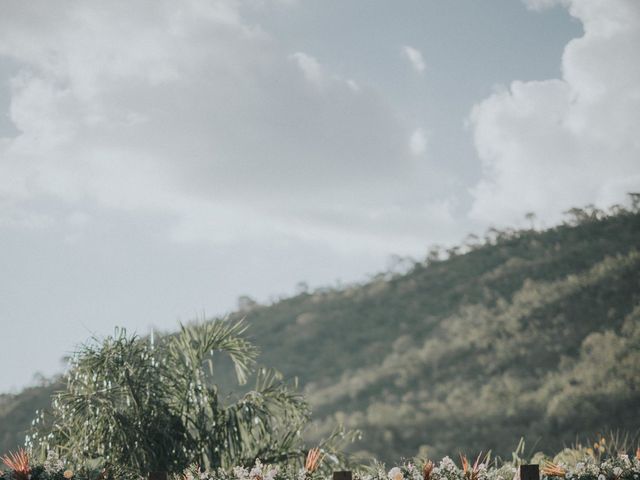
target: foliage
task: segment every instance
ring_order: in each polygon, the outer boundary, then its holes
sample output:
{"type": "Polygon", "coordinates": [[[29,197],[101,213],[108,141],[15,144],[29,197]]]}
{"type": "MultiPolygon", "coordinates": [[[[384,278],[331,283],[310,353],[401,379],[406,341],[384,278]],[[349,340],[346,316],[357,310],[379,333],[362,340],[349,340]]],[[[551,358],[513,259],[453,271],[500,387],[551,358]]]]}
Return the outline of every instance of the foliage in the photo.
{"type": "Polygon", "coordinates": [[[51,412],[39,416],[28,442],[33,451],[42,453],[51,449],[79,465],[95,459],[120,466],[134,472],[179,471],[192,462],[210,468],[252,463],[258,457],[276,461],[287,461],[301,456],[302,450],[300,432],[308,418],[308,407],[304,399],[274,371],[262,368],[257,371],[256,387],[239,398],[225,402],[214,383],[213,352],[222,352],[229,356],[235,368],[237,380],[243,384],[253,370],[258,350],[241,336],[246,328],[242,323],[216,322],[183,326],[178,334],[162,337],[156,341],[128,335],[122,329],[111,337],[85,345],[73,357],[66,379],[66,390],[53,396],[51,412]]]}
{"type": "Polygon", "coordinates": [[[24,478],[31,480],[132,480],[138,480],[136,476],[127,471],[116,466],[110,466],[106,468],[98,466],[95,462],[87,462],[76,469],[74,465],[61,458],[53,451],[49,451],[45,461],[41,463],[35,463],[31,461],[27,455],[23,453],[27,462],[28,476],[23,476],[24,467],[22,470],[17,470],[11,465],[5,461],[5,465],[10,468],[6,470],[0,470],[0,480],[20,480],[24,478]]]}
{"type": "Polygon", "coordinates": [[[58,378],[50,383],[29,387],[18,393],[14,394],[0,394],[0,453],[16,449],[20,446],[24,445],[25,435],[34,417],[34,413],[45,408],[51,404],[51,394],[63,387],[58,378]]]}
{"type": "Polygon", "coordinates": [[[505,456],[520,436],[536,440],[549,449],[558,449],[591,431],[624,428],[634,432],[640,429],[640,418],[636,413],[640,403],[640,267],[640,213],[621,209],[609,215],[586,208],[584,213],[551,230],[493,231],[465,252],[444,260],[415,263],[406,273],[379,276],[364,284],[319,290],[251,310],[247,315],[253,326],[251,331],[269,363],[289,374],[299,376],[314,410],[315,433],[320,437],[338,422],[363,431],[358,453],[387,460],[423,453],[432,456],[456,455],[459,449],[477,452],[483,447],[505,456]]]}
{"type": "Polygon", "coordinates": [[[20,480],[28,480],[31,472],[28,454],[24,449],[19,449],[18,452],[8,454],[3,456],[0,460],[12,470],[14,476],[20,480]]]}
{"type": "MultiPolygon", "coordinates": [[[[512,480],[518,478],[517,473],[520,463],[514,460],[503,462],[498,459],[492,459],[489,454],[479,455],[472,467],[465,456],[460,455],[460,467],[449,457],[443,458],[439,463],[417,459],[399,464],[388,470],[383,463],[376,463],[370,467],[358,467],[354,473],[355,480],[512,480]]],[[[541,464],[541,479],[546,480],[638,480],[640,476],[640,449],[635,453],[625,451],[603,458],[593,454],[588,454],[581,450],[572,450],[560,452],[553,460],[539,455],[528,462],[541,464]]],[[[174,476],[175,480],[329,480],[331,473],[307,466],[299,468],[290,465],[270,465],[257,460],[251,467],[239,466],[209,470],[203,470],[194,465],[174,476]]],[[[30,480],[93,480],[119,478],[132,478],[130,474],[119,477],[115,470],[99,470],[85,466],[75,471],[70,468],[53,452],[49,452],[48,460],[41,465],[32,465],[30,469],[31,475],[30,480]]],[[[18,477],[15,470],[10,469],[0,473],[0,480],[13,480],[18,477]]],[[[311,450],[308,460],[320,452],[311,450]]]]}
{"type": "MultiPolygon", "coordinates": [[[[383,464],[378,464],[374,467],[356,472],[355,479],[360,480],[512,480],[517,478],[518,465],[512,462],[490,461],[487,455],[482,461],[480,455],[471,467],[466,458],[461,455],[461,467],[457,466],[451,458],[445,457],[436,465],[428,461],[415,461],[403,463],[387,471],[383,464]]],[[[640,476],[640,458],[626,453],[622,453],[601,461],[591,455],[584,455],[577,457],[575,462],[556,464],[545,458],[539,458],[542,463],[541,478],[549,480],[638,480],[640,476]]]]}

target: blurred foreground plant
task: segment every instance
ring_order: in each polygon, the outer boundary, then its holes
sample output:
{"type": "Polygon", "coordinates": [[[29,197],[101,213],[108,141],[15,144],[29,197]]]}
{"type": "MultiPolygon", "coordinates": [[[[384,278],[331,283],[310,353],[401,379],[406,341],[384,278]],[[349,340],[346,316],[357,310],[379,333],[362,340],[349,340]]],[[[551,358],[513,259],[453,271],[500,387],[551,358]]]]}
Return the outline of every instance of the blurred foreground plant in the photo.
{"type": "Polygon", "coordinates": [[[252,465],[257,458],[270,462],[303,461],[305,450],[302,445],[301,432],[309,417],[309,408],[304,398],[274,370],[254,368],[258,350],[241,336],[247,328],[240,322],[215,321],[182,327],[178,334],[161,337],[156,341],[128,335],[125,330],[116,330],[115,335],[83,346],[73,357],[66,378],[67,388],[53,397],[51,411],[37,417],[27,445],[42,458],[50,449],[77,465],[90,461],[98,461],[127,469],[132,472],[163,478],[169,473],[182,471],[190,463],[211,470],[239,465],[252,465]],[[229,356],[234,366],[238,383],[244,384],[252,373],[256,375],[256,387],[234,401],[223,401],[214,382],[213,352],[221,352],[229,356]]]}
{"type": "Polygon", "coordinates": [[[15,453],[11,452],[1,458],[2,462],[13,471],[15,477],[19,480],[28,480],[31,472],[28,453],[24,449],[20,449],[15,453]]]}

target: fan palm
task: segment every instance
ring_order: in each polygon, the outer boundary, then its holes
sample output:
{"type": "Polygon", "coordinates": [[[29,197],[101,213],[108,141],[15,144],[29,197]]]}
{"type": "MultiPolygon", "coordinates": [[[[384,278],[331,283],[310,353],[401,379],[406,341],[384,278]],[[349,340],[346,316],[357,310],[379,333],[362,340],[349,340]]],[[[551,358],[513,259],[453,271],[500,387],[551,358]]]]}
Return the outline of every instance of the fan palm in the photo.
{"type": "Polygon", "coordinates": [[[37,416],[28,444],[35,452],[55,449],[60,454],[78,463],[96,459],[126,468],[133,472],[153,475],[179,471],[192,462],[209,469],[240,464],[252,464],[257,457],[267,461],[285,461],[302,458],[304,454],[299,433],[309,417],[308,405],[302,396],[275,371],[256,367],[257,349],[243,337],[246,327],[242,322],[214,321],[181,327],[179,333],[158,338],[156,342],[117,330],[114,336],[85,345],[74,355],[66,377],[67,389],[53,396],[51,412],[37,416]],[[214,380],[213,352],[222,352],[232,360],[238,383],[243,384],[255,373],[256,387],[233,401],[223,401],[214,380]]]}

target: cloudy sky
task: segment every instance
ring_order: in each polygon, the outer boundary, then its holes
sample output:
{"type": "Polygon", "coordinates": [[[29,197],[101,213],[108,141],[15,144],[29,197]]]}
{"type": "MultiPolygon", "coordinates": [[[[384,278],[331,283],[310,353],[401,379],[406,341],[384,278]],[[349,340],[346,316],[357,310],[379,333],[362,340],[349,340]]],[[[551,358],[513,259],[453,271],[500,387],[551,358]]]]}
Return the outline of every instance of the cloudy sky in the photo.
{"type": "Polygon", "coordinates": [[[145,334],[152,327],[167,330],[190,318],[225,314],[243,293],[265,302],[273,296],[292,293],[298,280],[314,287],[361,280],[385,267],[392,253],[422,258],[431,244],[454,244],[470,232],[482,233],[489,226],[521,226],[525,212],[536,212],[540,226],[557,223],[566,209],[591,203],[604,206],[623,201],[626,192],[640,190],[640,64],[636,58],[640,37],[640,3],[636,0],[408,0],[404,1],[334,0],[28,1],[0,0],[0,319],[2,346],[0,392],[30,384],[36,370],[48,375],[61,369],[60,357],[92,334],[107,334],[118,324],[145,334]]]}

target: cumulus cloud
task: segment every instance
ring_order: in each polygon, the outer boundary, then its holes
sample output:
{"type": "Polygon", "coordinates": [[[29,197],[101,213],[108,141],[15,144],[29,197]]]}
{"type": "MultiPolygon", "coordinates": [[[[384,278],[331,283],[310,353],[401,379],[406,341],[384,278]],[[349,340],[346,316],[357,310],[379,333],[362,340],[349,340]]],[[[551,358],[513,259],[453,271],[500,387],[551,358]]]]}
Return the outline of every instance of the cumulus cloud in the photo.
{"type": "Polygon", "coordinates": [[[417,48],[410,46],[406,45],[401,48],[402,55],[408,60],[414,70],[419,73],[423,73],[426,69],[426,65],[421,52],[417,48]]]}
{"type": "MultiPolygon", "coordinates": [[[[409,129],[374,90],[336,74],[308,53],[288,53],[263,29],[246,21],[240,4],[232,0],[172,2],[26,2],[5,0],[0,21],[0,55],[13,59],[20,72],[12,78],[10,117],[19,134],[0,139],[0,214],[10,218],[0,225],[18,225],[19,213],[29,210],[32,218],[64,217],[84,204],[96,209],[167,215],[173,218],[172,238],[182,240],[232,241],[240,235],[304,235],[306,231],[353,230],[354,239],[371,238],[378,242],[378,224],[409,200],[404,186],[422,177],[405,146],[409,129]],[[66,213],[49,213],[44,199],[55,199],[66,213]],[[344,222],[345,215],[369,220],[344,222]]],[[[417,238],[408,226],[387,235],[417,238]]],[[[426,207],[427,198],[417,199],[426,207]]]]}
{"type": "MultiPolygon", "coordinates": [[[[627,192],[640,190],[640,64],[637,60],[637,47],[640,43],[640,3],[634,0],[573,0],[561,2],[569,7],[570,14],[581,21],[584,27],[584,35],[566,44],[562,60],[562,78],[530,82],[515,81],[506,89],[498,91],[474,107],[470,117],[476,148],[482,162],[484,173],[482,180],[471,190],[474,200],[471,216],[482,221],[512,222],[522,217],[522,212],[534,211],[549,221],[559,221],[562,210],[591,203],[603,206],[623,202],[627,192]]],[[[530,1],[533,7],[550,2],[530,1]]]]}

